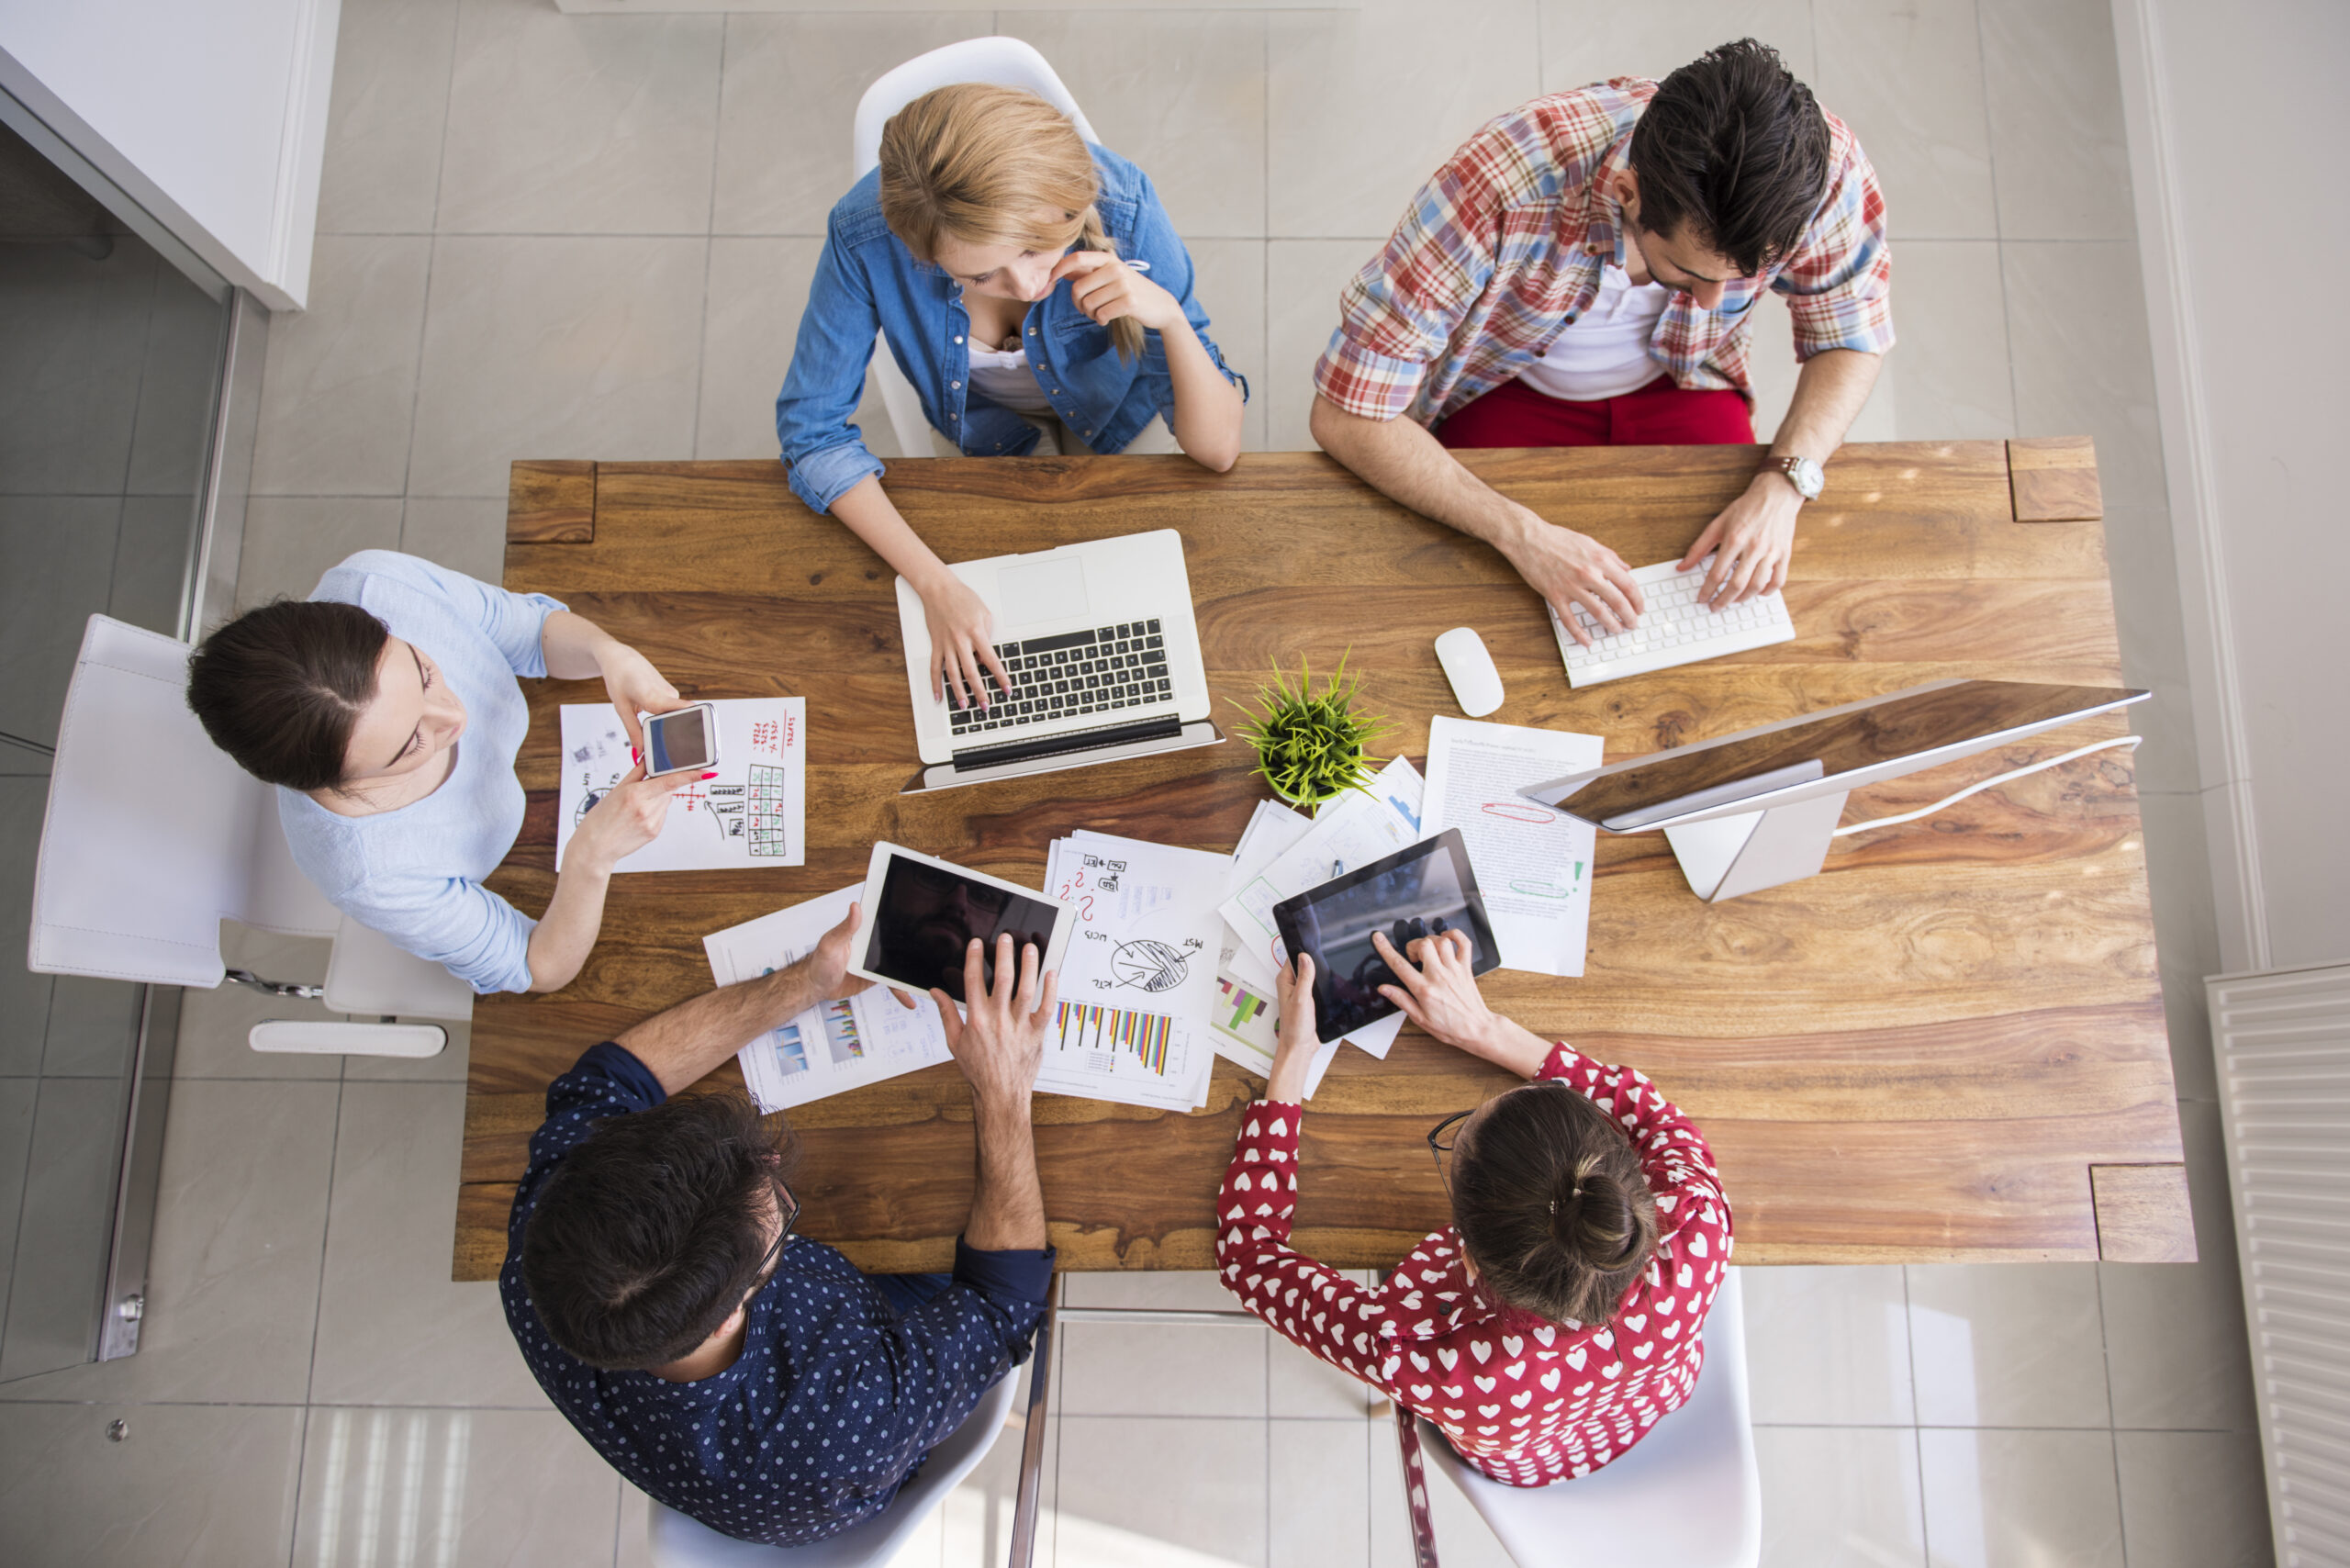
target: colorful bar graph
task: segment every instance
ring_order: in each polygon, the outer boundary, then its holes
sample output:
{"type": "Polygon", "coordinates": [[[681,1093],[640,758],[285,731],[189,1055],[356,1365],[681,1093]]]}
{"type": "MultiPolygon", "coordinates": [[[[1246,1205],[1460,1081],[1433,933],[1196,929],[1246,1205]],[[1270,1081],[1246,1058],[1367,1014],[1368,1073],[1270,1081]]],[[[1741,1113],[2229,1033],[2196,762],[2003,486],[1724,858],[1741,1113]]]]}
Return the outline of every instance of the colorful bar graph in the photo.
{"type": "Polygon", "coordinates": [[[1129,1053],[1156,1076],[1164,1077],[1168,1070],[1172,1020],[1167,1016],[1064,1001],[1057,1005],[1057,1022],[1062,1048],[1098,1049],[1129,1053]]]}

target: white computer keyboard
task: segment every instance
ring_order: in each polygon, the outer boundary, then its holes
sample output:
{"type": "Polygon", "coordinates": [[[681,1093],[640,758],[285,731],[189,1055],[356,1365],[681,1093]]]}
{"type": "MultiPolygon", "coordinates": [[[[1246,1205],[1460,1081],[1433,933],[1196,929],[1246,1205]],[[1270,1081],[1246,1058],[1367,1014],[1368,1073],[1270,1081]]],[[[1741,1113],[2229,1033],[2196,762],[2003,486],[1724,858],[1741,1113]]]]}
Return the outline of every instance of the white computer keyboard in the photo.
{"type": "Polygon", "coordinates": [[[1774,591],[1716,611],[1696,599],[1712,561],[1682,574],[1676,559],[1636,569],[1631,576],[1640,587],[1647,608],[1635,630],[1606,634],[1580,604],[1572,610],[1593,643],[1587,647],[1574,641],[1553,609],[1550,617],[1563,656],[1571,688],[1585,686],[1793,640],[1796,634],[1781,593],[1774,591]]]}

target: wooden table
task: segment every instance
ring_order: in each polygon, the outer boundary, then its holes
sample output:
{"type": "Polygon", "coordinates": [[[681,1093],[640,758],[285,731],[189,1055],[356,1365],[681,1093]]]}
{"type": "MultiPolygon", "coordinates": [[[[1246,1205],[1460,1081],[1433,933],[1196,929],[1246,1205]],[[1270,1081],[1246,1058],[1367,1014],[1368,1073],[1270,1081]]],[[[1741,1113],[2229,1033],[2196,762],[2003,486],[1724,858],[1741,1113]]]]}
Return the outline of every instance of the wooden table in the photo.
{"type": "MultiPolygon", "coordinates": [[[[2193,1251],[2130,753],[2116,748],[1977,796],[1933,819],[1841,842],[1821,876],[1715,907],[1693,897],[1659,834],[1600,841],[1585,977],[1572,981],[1501,970],[1484,982],[1494,1006],[1606,1059],[1643,1067],[1709,1136],[1734,1202],[1742,1262],[2191,1258],[2193,1251]]],[[[1495,554],[1386,502],[1319,454],[1250,454],[1222,477],[1178,457],[898,461],[890,492],[913,526],[949,560],[1167,526],[1181,529],[1220,725],[1276,658],[1329,668],[1349,646],[1370,704],[1398,721],[1395,749],[1422,757],[1430,714],[1454,709],[1430,642],[1456,623],[1482,631],[1510,694],[1495,721],[1600,733],[1611,760],[1948,676],[2121,684],[2091,454],[2077,442],[1848,445],[1803,521],[1786,597],[1799,639],[1740,655],[1571,692],[1539,600],[1495,554]]],[[[844,528],[802,509],[774,463],[515,465],[505,583],[554,595],[640,648],[690,698],[806,694],[811,738],[803,868],[617,878],[599,945],[578,980],[554,997],[486,997],[475,1012],[454,1275],[492,1277],[545,1085],[586,1047],[710,986],[704,934],[858,880],[878,836],[1038,886],[1048,842],[1080,826],[1228,851],[1261,791],[1242,743],[924,796],[900,795],[917,769],[890,572],[844,528]]],[[[1043,1096],[1036,1137],[1054,1238],[1066,1269],[1209,1268],[1213,1197],[1255,1081],[1219,1059],[1207,1108],[1190,1116],[1043,1096]]],[[[1423,1132],[1504,1085],[1503,1076],[1408,1029],[1385,1062],[1343,1050],[1308,1116],[1298,1244],[1338,1266],[1387,1265],[1448,1215],[1423,1132]]],[[[943,1270],[968,1209],[972,1150],[968,1092],[950,1064],[802,1108],[804,1229],[873,1270],[943,1270]]],[[[1504,491],[1644,563],[1675,555],[1754,471],[1751,448],[1470,452],[1468,465],[1504,491]]],[[[539,682],[520,769],[532,803],[520,840],[490,883],[527,911],[543,908],[553,887],[558,703],[603,700],[594,685],[539,682]]],[[[1922,804],[1986,774],[2124,731],[2114,716],[1855,795],[1849,821],[1922,804]]]]}

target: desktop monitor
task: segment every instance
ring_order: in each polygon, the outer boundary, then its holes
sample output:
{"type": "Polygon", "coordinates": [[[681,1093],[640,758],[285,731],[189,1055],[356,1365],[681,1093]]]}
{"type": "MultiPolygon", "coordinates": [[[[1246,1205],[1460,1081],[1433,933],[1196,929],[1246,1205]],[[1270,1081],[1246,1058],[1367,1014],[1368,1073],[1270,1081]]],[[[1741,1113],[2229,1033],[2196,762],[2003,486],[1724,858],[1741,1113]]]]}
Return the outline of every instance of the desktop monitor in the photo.
{"type": "Polygon", "coordinates": [[[1956,760],[2145,699],[2146,690],[1960,678],[1930,683],[1525,788],[1520,794],[1610,834],[1663,830],[1698,896],[1718,901],[1818,873],[1850,790],[1956,760]]]}

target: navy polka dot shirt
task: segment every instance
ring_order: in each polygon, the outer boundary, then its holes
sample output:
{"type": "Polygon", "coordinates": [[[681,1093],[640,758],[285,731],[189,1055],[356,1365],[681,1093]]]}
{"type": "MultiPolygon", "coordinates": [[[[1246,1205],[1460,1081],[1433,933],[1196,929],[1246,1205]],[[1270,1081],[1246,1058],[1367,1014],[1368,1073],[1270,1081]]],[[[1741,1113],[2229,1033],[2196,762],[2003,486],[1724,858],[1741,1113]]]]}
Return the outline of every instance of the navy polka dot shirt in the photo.
{"type": "Polygon", "coordinates": [[[674,1383],[645,1371],[599,1371],[568,1355],[548,1338],[524,1288],[520,1262],[523,1228],[554,1165],[603,1119],[653,1107],[666,1097],[655,1077],[628,1051],[610,1042],[594,1047],[548,1089],[548,1118],[531,1140],[529,1169],[517,1192],[499,1288],[508,1320],[529,1366],[554,1404],[621,1473],[658,1501],[733,1538],[790,1547],[829,1537],[884,1509],[929,1450],[961,1425],[986,1389],[1029,1353],[1055,1262],[1052,1251],[978,1251],[958,1242],[952,1284],[925,1305],[903,1316],[836,1249],[795,1236],[749,1309],[744,1350],[732,1367],[694,1383],[674,1383]]]}

